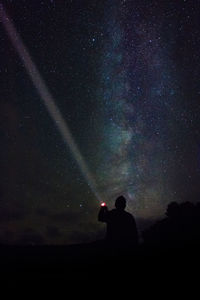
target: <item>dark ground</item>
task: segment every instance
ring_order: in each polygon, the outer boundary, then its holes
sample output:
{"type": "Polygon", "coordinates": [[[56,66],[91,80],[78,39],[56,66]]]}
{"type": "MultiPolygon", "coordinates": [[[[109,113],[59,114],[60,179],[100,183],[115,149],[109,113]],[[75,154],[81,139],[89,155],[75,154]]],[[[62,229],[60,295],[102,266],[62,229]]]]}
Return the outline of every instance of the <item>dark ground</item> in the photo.
{"type": "Polygon", "coordinates": [[[1,282],[12,286],[15,284],[23,286],[23,290],[26,286],[54,286],[61,285],[66,289],[72,286],[78,286],[97,287],[101,291],[108,287],[115,290],[120,289],[127,289],[134,292],[137,289],[144,291],[150,287],[156,290],[161,287],[166,291],[175,286],[177,289],[178,284],[183,287],[190,282],[195,285],[196,279],[198,282],[199,266],[199,261],[200,245],[189,245],[172,247],[167,249],[161,246],[148,246],[140,245],[138,249],[130,251],[126,250],[119,253],[115,250],[108,249],[99,242],[79,245],[63,246],[0,246],[1,260],[1,274],[2,278],[1,282]]]}

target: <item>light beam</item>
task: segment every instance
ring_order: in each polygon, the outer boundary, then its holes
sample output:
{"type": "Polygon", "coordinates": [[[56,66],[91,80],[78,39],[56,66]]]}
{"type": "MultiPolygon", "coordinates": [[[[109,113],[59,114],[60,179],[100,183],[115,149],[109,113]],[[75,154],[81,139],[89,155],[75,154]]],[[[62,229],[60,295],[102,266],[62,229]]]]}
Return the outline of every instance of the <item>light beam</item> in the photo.
{"type": "Polygon", "coordinates": [[[94,194],[97,199],[101,202],[103,197],[98,192],[96,183],[94,178],[87,166],[85,161],[73,138],[68,126],[55,102],[54,98],[49,91],[35,64],[32,59],[19,34],[15,28],[14,24],[6,13],[4,7],[0,2],[0,19],[11,41],[19,56],[23,62],[26,70],[45,105],[50,115],[54,121],[64,141],[70,149],[78,165],[90,188],[94,194]]]}

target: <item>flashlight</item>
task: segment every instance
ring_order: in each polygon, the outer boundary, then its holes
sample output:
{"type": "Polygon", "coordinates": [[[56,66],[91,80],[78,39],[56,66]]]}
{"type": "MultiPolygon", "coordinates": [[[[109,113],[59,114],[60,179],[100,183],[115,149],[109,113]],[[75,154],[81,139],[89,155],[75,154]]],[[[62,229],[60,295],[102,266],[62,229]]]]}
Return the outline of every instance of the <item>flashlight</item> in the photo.
{"type": "Polygon", "coordinates": [[[104,203],[103,201],[101,204],[101,207],[105,207],[106,205],[105,201],[104,203]]]}

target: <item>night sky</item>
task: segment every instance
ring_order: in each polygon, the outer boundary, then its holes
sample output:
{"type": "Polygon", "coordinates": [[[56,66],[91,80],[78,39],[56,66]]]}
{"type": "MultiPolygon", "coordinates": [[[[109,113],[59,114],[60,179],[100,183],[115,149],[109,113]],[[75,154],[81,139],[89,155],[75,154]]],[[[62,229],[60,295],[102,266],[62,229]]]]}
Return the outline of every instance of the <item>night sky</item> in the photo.
{"type": "MultiPolygon", "coordinates": [[[[165,1],[159,0],[48,0],[44,1],[28,0],[0,1],[14,25],[63,117],[96,185],[96,189],[109,208],[113,208],[115,198],[123,194],[127,199],[127,210],[133,213],[140,228],[152,220],[163,217],[168,203],[172,201],[200,201],[200,7],[200,2],[196,0],[165,1]]],[[[103,237],[105,226],[97,222],[99,202],[91,185],[48,111],[10,39],[1,21],[0,23],[0,76],[1,148],[0,231],[0,242],[12,244],[67,244],[91,241],[103,237]]]]}

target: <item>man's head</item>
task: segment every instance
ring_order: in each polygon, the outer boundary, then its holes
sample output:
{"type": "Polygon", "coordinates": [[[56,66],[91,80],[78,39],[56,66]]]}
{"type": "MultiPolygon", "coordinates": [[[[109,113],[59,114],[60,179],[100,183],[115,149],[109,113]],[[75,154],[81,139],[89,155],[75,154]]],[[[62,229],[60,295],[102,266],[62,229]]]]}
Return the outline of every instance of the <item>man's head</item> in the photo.
{"type": "Polygon", "coordinates": [[[115,204],[116,209],[123,210],[125,209],[126,205],[126,200],[124,196],[120,196],[116,199],[115,204]]]}

